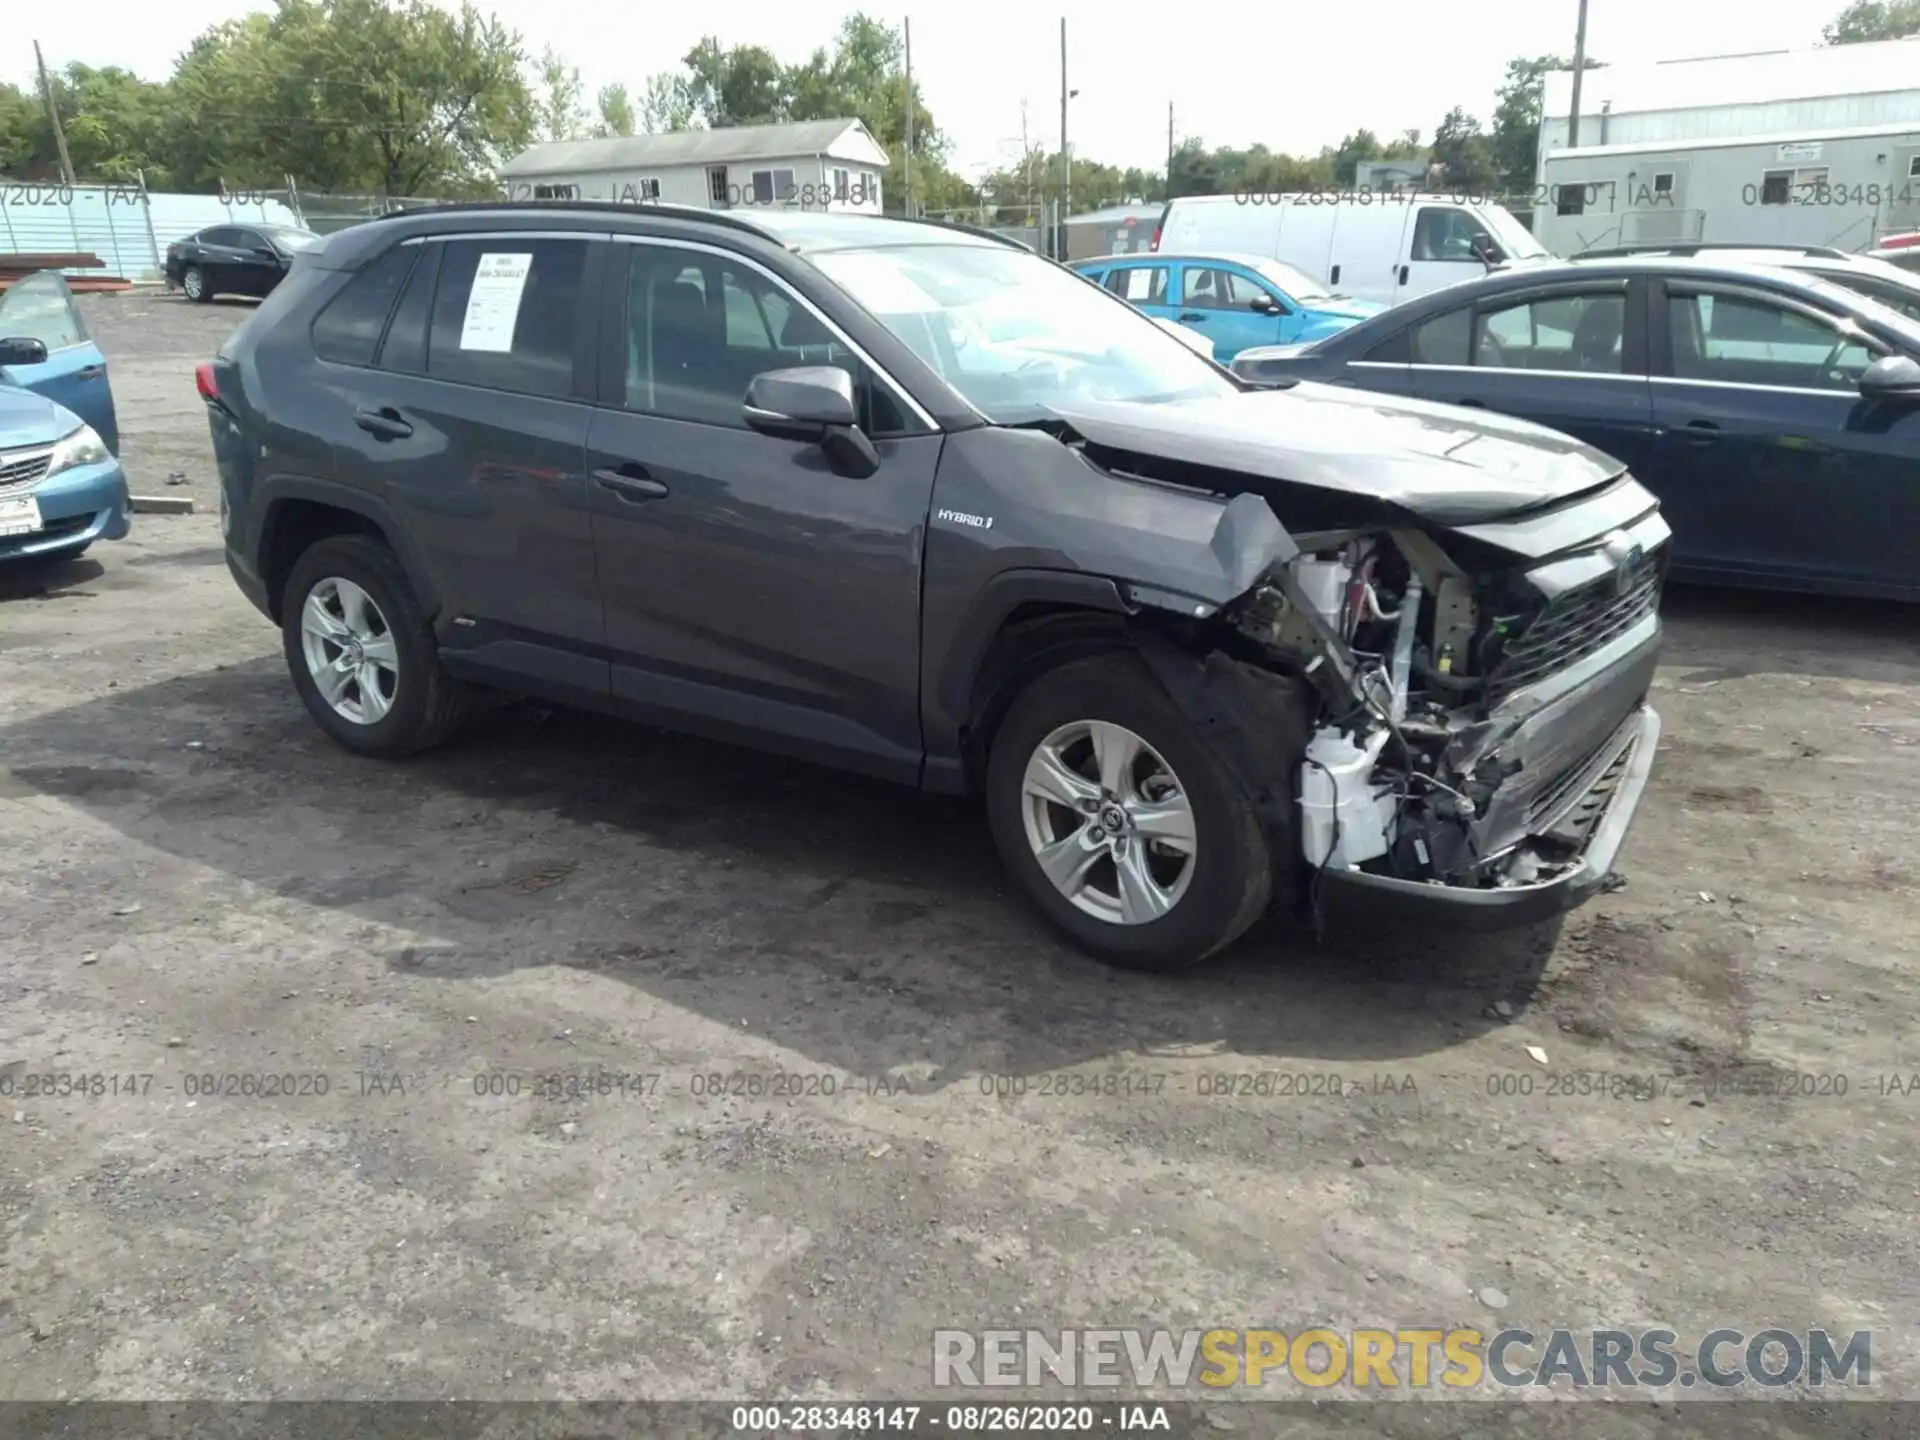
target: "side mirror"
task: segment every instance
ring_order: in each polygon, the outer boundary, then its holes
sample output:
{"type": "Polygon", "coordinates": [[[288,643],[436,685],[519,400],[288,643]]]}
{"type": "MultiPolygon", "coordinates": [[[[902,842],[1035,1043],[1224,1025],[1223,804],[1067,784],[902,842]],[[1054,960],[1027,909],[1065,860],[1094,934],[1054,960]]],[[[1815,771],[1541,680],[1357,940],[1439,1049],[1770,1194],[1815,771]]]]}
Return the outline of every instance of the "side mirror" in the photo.
{"type": "Polygon", "coordinates": [[[1870,399],[1889,401],[1920,401],[1920,363],[1905,355],[1888,355],[1875,360],[1860,376],[1857,387],[1862,396],[1870,399]]]}
{"type": "Polygon", "coordinates": [[[1262,295],[1253,299],[1249,304],[1249,308],[1258,313],[1269,315],[1279,315],[1285,312],[1279,301],[1270,296],[1262,295]]]}
{"type": "Polygon", "coordinates": [[[859,427],[853,376],[838,366],[805,366],[763,372],[750,382],[742,415],[749,429],[768,436],[821,445],[836,471],[862,479],[878,470],[880,458],[871,441],[859,427]]]}
{"type": "Polygon", "coordinates": [[[45,363],[48,358],[48,349],[43,342],[35,338],[21,336],[0,339],[0,366],[25,366],[45,363]]]}
{"type": "Polygon", "coordinates": [[[1471,243],[1473,254],[1484,266],[1491,268],[1498,260],[1502,258],[1490,236],[1485,232],[1476,232],[1471,243]]]}

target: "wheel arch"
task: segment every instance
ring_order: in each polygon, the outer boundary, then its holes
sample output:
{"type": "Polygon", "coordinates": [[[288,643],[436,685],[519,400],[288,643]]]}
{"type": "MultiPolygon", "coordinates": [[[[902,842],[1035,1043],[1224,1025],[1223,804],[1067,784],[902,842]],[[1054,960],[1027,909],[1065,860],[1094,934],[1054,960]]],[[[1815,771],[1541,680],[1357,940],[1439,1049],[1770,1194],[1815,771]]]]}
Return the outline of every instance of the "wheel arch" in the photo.
{"type": "Polygon", "coordinates": [[[382,541],[396,556],[430,624],[439,611],[438,594],[420,556],[405,539],[406,532],[384,503],[373,496],[322,481],[291,477],[267,483],[256,547],[257,569],[264,586],[271,616],[277,624],[283,620],[285,584],[301,554],[320,540],[343,534],[364,534],[382,541]]]}

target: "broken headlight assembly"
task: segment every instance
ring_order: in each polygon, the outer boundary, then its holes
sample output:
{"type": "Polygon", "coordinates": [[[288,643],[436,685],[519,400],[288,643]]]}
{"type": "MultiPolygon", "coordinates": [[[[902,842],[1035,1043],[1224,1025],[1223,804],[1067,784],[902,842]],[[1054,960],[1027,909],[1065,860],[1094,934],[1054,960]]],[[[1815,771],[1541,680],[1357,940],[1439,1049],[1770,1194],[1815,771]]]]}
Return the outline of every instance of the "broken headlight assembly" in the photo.
{"type": "Polygon", "coordinates": [[[1476,889],[1547,881],[1580,863],[1580,836],[1496,835],[1486,822],[1503,788],[1524,766],[1495,743],[1492,718],[1514,655],[1530,656],[1522,641],[1545,617],[1543,596],[1507,592],[1517,582],[1502,577],[1477,584],[1421,531],[1395,531],[1303,539],[1301,554],[1270,572],[1226,617],[1267,663],[1310,680],[1322,704],[1299,775],[1300,839],[1304,859],[1313,869],[1362,869],[1396,878],[1476,889]]]}

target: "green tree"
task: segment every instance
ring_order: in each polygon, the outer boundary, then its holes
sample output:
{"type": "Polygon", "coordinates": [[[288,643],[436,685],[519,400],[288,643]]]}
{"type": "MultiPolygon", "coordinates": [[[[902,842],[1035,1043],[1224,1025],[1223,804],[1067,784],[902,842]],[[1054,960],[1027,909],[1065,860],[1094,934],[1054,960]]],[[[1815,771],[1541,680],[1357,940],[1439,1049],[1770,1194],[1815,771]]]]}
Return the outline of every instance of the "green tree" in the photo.
{"type": "Polygon", "coordinates": [[[708,35],[691,48],[683,59],[687,96],[693,109],[709,128],[774,123],[789,119],[785,68],[766,48],[755,45],[740,45],[725,49],[716,38],[708,35]]]}
{"type": "Polygon", "coordinates": [[[27,177],[36,175],[38,135],[41,125],[40,104],[24,90],[10,83],[0,83],[0,175],[27,177]]]}
{"type": "Polygon", "coordinates": [[[583,102],[584,89],[578,68],[568,65],[550,45],[544,51],[538,63],[539,88],[536,93],[536,135],[542,141],[562,141],[576,138],[584,127],[586,118],[583,102]]]}
{"type": "Polygon", "coordinates": [[[595,134],[599,136],[632,136],[636,130],[636,117],[634,107],[625,85],[616,83],[603,86],[597,96],[599,120],[595,127],[595,134]]]}
{"type": "Polygon", "coordinates": [[[1835,45],[1900,39],[1920,33],[1920,0],[1854,0],[1822,31],[1825,44],[1835,45]]]}
{"type": "Polygon", "coordinates": [[[271,185],[290,172],[312,189],[382,190],[389,194],[460,194],[488,188],[497,163],[524,148],[536,132],[536,106],[522,73],[525,59],[518,36],[467,4],[452,12],[426,0],[280,0],[277,13],[230,22],[204,34],[184,56],[173,83],[183,112],[179,175],[192,175],[201,185],[222,177],[230,184],[271,185]]]}
{"type": "Polygon", "coordinates": [[[647,134],[669,133],[696,128],[698,117],[686,77],[663,71],[649,78],[643,93],[640,106],[640,128],[647,134]]]}
{"type": "Polygon", "coordinates": [[[1431,162],[1445,167],[1445,182],[1453,190],[1484,192],[1492,187],[1494,179],[1490,143],[1478,120],[1456,105],[1445,117],[1436,131],[1430,154],[1431,162]]]}
{"type": "MultiPolygon", "coordinates": [[[[1488,138],[1490,160],[1498,186],[1511,196],[1531,193],[1538,170],[1538,150],[1544,103],[1545,78],[1551,72],[1572,70],[1571,62],[1557,55],[1510,59],[1504,80],[1497,93],[1492,130],[1488,138]]],[[[1602,62],[1587,57],[1585,69],[1601,68],[1602,62]]]]}
{"type": "Polygon", "coordinates": [[[1331,158],[1335,184],[1343,189],[1355,185],[1358,163],[1364,161],[1378,161],[1386,158],[1386,148],[1371,129],[1362,128],[1346,136],[1332,152],[1331,158]]]}

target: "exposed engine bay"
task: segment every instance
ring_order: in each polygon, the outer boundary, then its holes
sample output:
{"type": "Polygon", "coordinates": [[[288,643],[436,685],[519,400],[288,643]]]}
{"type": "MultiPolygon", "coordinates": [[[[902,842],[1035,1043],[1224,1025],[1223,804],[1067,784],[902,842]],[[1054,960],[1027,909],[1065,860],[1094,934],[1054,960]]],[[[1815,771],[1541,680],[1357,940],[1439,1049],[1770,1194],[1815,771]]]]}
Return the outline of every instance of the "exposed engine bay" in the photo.
{"type": "Polygon", "coordinates": [[[1663,523],[1644,548],[1616,532],[1602,548],[1531,571],[1470,578],[1420,529],[1297,537],[1302,551],[1220,616],[1270,664],[1309,680],[1323,703],[1298,777],[1302,854],[1314,870],[1346,870],[1453,887],[1497,889],[1548,884],[1579,865],[1587,836],[1634,748],[1630,712],[1641,702],[1652,667],[1619,674],[1620,657],[1655,620],[1664,558],[1650,550],[1666,537],[1663,523]],[[1550,726],[1530,723],[1558,708],[1550,726]],[[1612,664],[1622,684],[1603,679],[1612,664]]]}

